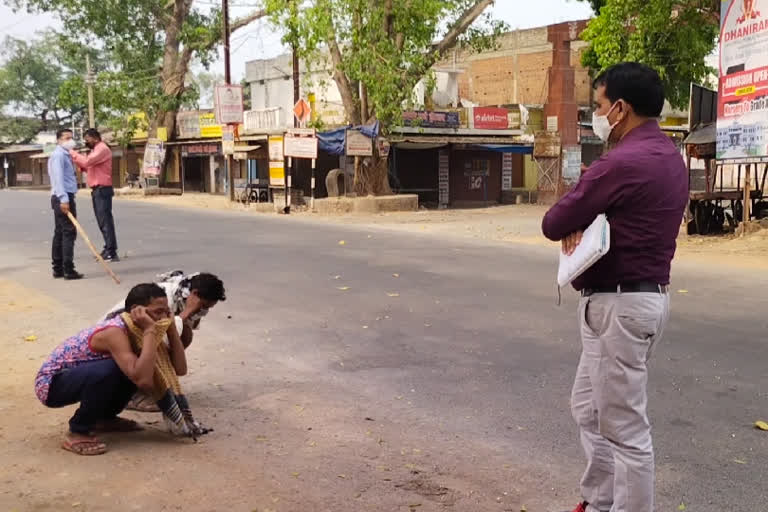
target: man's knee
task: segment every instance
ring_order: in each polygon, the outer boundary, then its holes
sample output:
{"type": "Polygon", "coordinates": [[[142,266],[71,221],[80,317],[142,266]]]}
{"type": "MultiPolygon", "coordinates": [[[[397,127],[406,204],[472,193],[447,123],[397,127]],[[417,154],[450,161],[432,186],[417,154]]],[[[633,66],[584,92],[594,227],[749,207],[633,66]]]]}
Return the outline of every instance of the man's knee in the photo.
{"type": "Polygon", "coordinates": [[[124,384],[131,381],[122,371],[113,359],[108,359],[95,364],[89,379],[92,384],[97,384],[105,386],[108,386],[124,384]]]}
{"type": "Polygon", "coordinates": [[[618,417],[605,414],[600,414],[599,423],[599,433],[616,447],[632,451],[639,454],[644,453],[652,453],[652,442],[650,425],[640,414],[630,414],[624,417],[618,417]]]}
{"type": "Polygon", "coordinates": [[[583,428],[585,428],[595,424],[597,413],[591,400],[581,398],[574,394],[571,398],[571,410],[572,416],[577,425],[583,428]]]}

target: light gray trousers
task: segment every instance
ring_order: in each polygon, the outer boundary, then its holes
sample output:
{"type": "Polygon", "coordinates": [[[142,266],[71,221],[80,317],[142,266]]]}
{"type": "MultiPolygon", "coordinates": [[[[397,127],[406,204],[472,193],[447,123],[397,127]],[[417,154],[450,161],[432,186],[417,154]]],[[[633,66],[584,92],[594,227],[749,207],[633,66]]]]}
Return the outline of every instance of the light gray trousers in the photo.
{"type": "Polygon", "coordinates": [[[657,293],[596,294],[580,300],[579,310],[580,328],[583,348],[572,393],[572,414],[579,427],[581,441],[587,460],[587,467],[581,482],[582,498],[590,503],[589,512],[652,512],[654,508],[654,456],[649,419],[647,413],[647,364],[654,346],[662,336],[669,314],[669,295],[657,293]]]}

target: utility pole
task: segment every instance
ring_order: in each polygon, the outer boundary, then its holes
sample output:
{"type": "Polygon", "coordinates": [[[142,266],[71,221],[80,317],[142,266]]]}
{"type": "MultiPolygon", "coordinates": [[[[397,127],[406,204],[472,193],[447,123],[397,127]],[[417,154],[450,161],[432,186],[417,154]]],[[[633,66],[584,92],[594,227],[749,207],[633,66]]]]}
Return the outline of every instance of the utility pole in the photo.
{"type": "Polygon", "coordinates": [[[95,128],[94,110],[94,106],[93,89],[94,78],[92,74],[90,62],[90,58],[88,54],[86,54],[86,78],[85,82],[87,85],[88,102],[89,122],[89,128],[95,128]]]}
{"type": "MultiPolygon", "coordinates": [[[[228,0],[222,0],[223,35],[224,51],[225,79],[226,85],[231,85],[230,36],[229,9],[228,0]]],[[[228,176],[229,192],[230,201],[235,201],[234,180],[234,174],[231,154],[225,157],[226,163],[226,167],[228,176]]]]}

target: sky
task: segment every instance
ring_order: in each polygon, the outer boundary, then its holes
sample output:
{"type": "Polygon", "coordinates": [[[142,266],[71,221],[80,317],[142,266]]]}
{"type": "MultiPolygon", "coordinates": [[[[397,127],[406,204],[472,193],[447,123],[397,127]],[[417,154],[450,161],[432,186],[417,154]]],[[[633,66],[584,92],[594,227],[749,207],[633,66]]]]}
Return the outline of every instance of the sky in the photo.
{"type": "MultiPolygon", "coordinates": [[[[575,0],[537,0],[533,2],[526,0],[497,0],[491,9],[495,17],[504,21],[513,29],[522,29],[548,25],[555,23],[590,18],[592,11],[588,3],[575,0]]],[[[265,21],[259,21],[234,33],[231,38],[232,60],[232,73],[234,81],[238,82],[244,77],[246,61],[274,57],[287,51],[280,41],[280,36],[272,31],[265,21]]],[[[25,12],[15,13],[3,4],[0,8],[0,36],[8,35],[20,38],[29,38],[34,32],[59,26],[54,16],[46,14],[37,14],[31,15],[25,12]]],[[[248,4],[256,4],[255,0],[230,0],[230,14],[233,19],[244,15],[255,9],[248,4]]],[[[215,0],[196,0],[196,4],[202,9],[213,5],[215,0]]],[[[223,73],[223,61],[221,58],[212,65],[212,71],[223,73]]]]}

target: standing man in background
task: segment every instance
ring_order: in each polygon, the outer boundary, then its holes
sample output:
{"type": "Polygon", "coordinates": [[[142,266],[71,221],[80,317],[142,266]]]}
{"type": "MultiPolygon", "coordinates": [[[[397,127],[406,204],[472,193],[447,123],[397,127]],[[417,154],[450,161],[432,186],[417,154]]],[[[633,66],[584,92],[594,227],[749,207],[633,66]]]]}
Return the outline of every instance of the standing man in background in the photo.
{"type": "Polygon", "coordinates": [[[676,249],[676,240],[688,198],[688,172],[679,150],[661,130],[658,121],[665,102],[662,81],[656,71],[638,63],[622,63],[609,68],[595,80],[596,101],[593,123],[594,133],[614,146],[583,173],[576,187],[551,208],[543,220],[543,234],[551,240],[562,242],[563,253],[571,254],[581,241],[583,231],[600,214],[606,214],[610,223],[610,251],[574,281],[574,286],[581,294],[579,317],[582,352],[571,397],[572,414],[578,426],[587,464],[581,483],[582,501],[573,512],[654,512],[654,454],[647,405],[648,364],[654,347],[662,337],[669,315],[670,266],[676,249]]]}
{"type": "Polygon", "coordinates": [[[112,176],[112,151],[102,140],[100,133],[95,129],[91,128],[84,133],[85,145],[91,150],[87,156],[73,150],[70,151],[73,160],[87,175],[88,186],[92,189],[92,198],[94,213],[105,243],[101,256],[105,261],[119,261],[117,250],[117,243],[112,208],[112,199],[114,195],[112,176]]]}
{"type": "Polygon", "coordinates": [[[48,163],[48,170],[51,186],[51,204],[54,214],[55,228],[52,246],[52,257],[53,277],[69,280],[81,279],[83,275],[77,272],[74,265],[74,244],[76,237],[76,228],[66,215],[70,213],[76,217],[76,208],[75,197],[77,190],[77,180],[73,163],[69,153],[75,146],[72,130],[64,129],[57,132],[57,146],[49,158],[48,163]]]}

